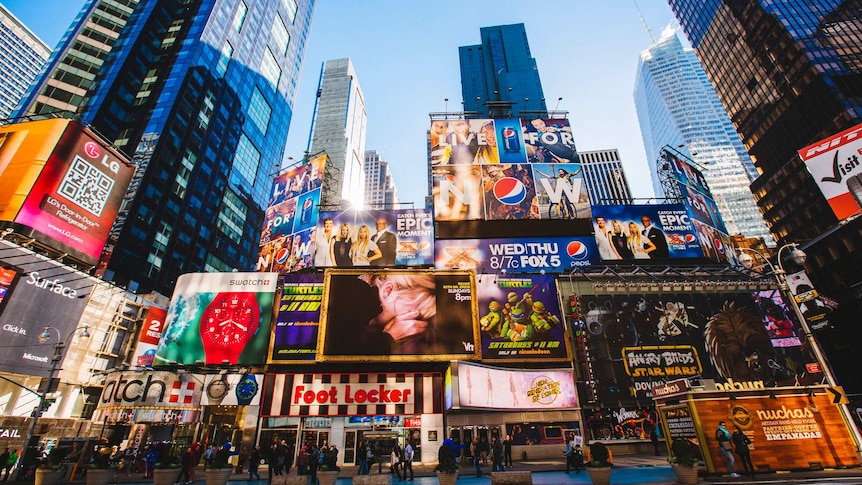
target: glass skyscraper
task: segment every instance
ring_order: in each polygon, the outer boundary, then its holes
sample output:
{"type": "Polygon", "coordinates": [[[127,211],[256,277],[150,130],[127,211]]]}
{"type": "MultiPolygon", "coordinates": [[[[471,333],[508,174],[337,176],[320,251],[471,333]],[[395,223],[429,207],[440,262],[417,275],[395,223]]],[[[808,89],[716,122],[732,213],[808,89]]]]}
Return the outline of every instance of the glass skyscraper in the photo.
{"type": "Polygon", "coordinates": [[[465,111],[478,113],[477,118],[489,117],[495,114],[505,116],[505,112],[495,111],[493,104],[497,103],[504,110],[510,105],[512,118],[523,114],[547,111],[542,87],[535,60],[531,55],[524,24],[500,25],[480,28],[481,44],[459,47],[462,93],[465,111]]]}
{"type": "Polygon", "coordinates": [[[8,118],[26,90],[36,77],[48,58],[51,52],[50,48],[26,26],[0,3],[0,66],[4,75],[0,79],[0,119],[8,118]]]}
{"type": "Polygon", "coordinates": [[[280,168],[315,0],[281,0],[261,3],[244,0],[141,0],[105,62],[80,110],[82,118],[131,156],[138,169],[102,260],[106,275],[121,283],[137,282],[142,291],[156,290],[169,295],[178,275],[198,271],[252,270],[273,174],[280,168]]]}
{"type": "Polygon", "coordinates": [[[674,33],[663,38],[641,53],[634,94],[637,112],[652,177],[654,191],[657,197],[665,197],[659,179],[657,162],[662,147],[685,145],[692,159],[700,165],[728,230],[732,234],[742,234],[748,237],[763,237],[770,246],[774,241],[757,207],[749,187],[757,173],[751,160],[697,58],[692,49],[685,49],[674,33]]]}

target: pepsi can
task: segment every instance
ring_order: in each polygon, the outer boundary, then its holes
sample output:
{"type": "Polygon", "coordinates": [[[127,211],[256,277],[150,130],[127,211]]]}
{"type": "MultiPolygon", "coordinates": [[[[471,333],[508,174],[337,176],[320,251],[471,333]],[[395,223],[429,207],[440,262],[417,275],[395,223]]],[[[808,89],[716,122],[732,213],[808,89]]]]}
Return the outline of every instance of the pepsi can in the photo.
{"type": "Polygon", "coordinates": [[[300,222],[304,225],[309,223],[311,216],[313,203],[311,198],[307,198],[304,203],[301,213],[300,222]]]}
{"type": "Polygon", "coordinates": [[[503,147],[505,152],[520,152],[521,149],[517,131],[511,126],[507,126],[502,129],[503,141],[503,147]]]}

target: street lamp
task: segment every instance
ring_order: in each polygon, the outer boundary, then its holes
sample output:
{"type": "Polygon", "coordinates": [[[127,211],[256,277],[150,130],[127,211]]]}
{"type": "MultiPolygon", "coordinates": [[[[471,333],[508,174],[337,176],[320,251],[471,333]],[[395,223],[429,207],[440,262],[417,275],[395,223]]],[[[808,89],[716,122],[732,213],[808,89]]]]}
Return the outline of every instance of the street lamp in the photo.
{"type": "MultiPolygon", "coordinates": [[[[790,248],[789,257],[794,263],[801,266],[805,263],[807,256],[795,243],[788,243],[779,248],[775,265],[761,253],[751,248],[739,248],[738,260],[745,269],[752,269],[756,260],[746,252],[759,256],[766,262],[775,278],[782,296],[789,302],[799,322],[817,361],[823,371],[827,384],[831,387],[837,386],[833,373],[814,336],[794,296],[789,290],[789,286],[787,282],[787,275],[782,262],[782,252],[790,248]]],[[[846,405],[841,403],[839,407],[855,442],[857,455],[862,454],[862,437],[846,405]]]]}
{"type": "Polygon", "coordinates": [[[38,420],[45,407],[48,402],[47,395],[51,387],[52,381],[62,359],[62,355],[66,345],[66,341],[70,341],[76,332],[82,329],[81,338],[89,338],[88,326],[84,326],[78,327],[71,331],[65,340],[62,339],[59,330],[50,326],[46,326],[43,331],[38,337],[38,341],[43,344],[48,342],[51,338],[52,334],[49,330],[53,330],[57,336],[57,341],[54,345],[54,350],[49,371],[47,382],[43,391],[38,393],[39,397],[38,407],[34,410],[33,417],[28,430],[25,440],[23,456],[21,458],[21,462],[24,466],[19,467],[17,474],[17,481],[23,479],[24,474],[32,459],[33,450],[31,450],[30,443],[34,434],[38,420]]]}

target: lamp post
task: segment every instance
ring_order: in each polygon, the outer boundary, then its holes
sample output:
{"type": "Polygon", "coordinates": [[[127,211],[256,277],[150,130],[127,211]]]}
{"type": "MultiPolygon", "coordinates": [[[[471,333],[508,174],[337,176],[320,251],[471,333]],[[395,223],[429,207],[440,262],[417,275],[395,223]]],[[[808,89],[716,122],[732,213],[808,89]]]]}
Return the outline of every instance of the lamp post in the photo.
{"type": "Polygon", "coordinates": [[[56,331],[57,341],[54,345],[54,350],[45,389],[39,393],[39,400],[38,407],[34,410],[33,417],[25,439],[23,455],[20,460],[23,466],[19,467],[16,476],[16,480],[22,480],[27,468],[33,459],[30,444],[35,431],[38,419],[43,411],[48,400],[47,395],[50,389],[55,374],[59,367],[65,347],[65,342],[71,340],[75,333],[82,329],[81,337],[85,338],[89,338],[88,326],[84,326],[78,327],[71,331],[65,340],[62,339],[59,330],[50,326],[46,326],[43,331],[38,337],[39,342],[43,344],[48,342],[52,336],[50,330],[56,331]]]}
{"type": "MultiPolygon", "coordinates": [[[[836,386],[836,382],[831,367],[822,352],[794,296],[790,291],[787,281],[787,275],[782,262],[782,254],[786,249],[790,249],[789,256],[792,261],[798,265],[803,265],[808,256],[794,243],[788,243],[779,248],[776,259],[776,264],[774,264],[760,252],[750,248],[739,248],[740,253],[738,259],[744,268],[750,269],[754,266],[755,260],[748,252],[758,256],[766,262],[775,278],[782,296],[789,302],[800,324],[816,360],[825,376],[826,383],[831,387],[836,386]]],[[[839,407],[854,440],[857,455],[862,454],[862,437],[852,417],[846,404],[840,404],[839,407]]]]}

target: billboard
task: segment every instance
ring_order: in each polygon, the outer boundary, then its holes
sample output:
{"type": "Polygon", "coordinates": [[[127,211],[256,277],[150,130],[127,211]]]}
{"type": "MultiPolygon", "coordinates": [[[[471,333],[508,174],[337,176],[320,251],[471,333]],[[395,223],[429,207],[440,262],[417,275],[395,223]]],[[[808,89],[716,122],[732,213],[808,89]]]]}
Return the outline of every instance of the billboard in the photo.
{"type": "Polygon", "coordinates": [[[498,368],[464,362],[452,363],[454,394],[453,407],[460,408],[515,409],[534,410],[548,410],[571,409],[578,407],[577,394],[571,369],[545,369],[527,370],[498,368]]]}
{"type": "Polygon", "coordinates": [[[859,156],[862,152],[862,124],[860,124],[798,150],[799,154],[839,221],[858,214],[862,211],[862,170],[860,166],[859,156]]]}
{"type": "Polygon", "coordinates": [[[0,315],[2,315],[3,309],[7,300],[11,295],[12,290],[16,284],[21,273],[20,269],[15,267],[5,265],[1,260],[0,263],[0,315]]]}
{"type": "Polygon", "coordinates": [[[290,274],[284,276],[283,287],[277,307],[276,323],[269,356],[269,363],[285,363],[299,361],[314,361],[317,352],[318,330],[323,294],[323,275],[317,274],[290,274]]]}
{"type": "Polygon", "coordinates": [[[312,256],[321,195],[321,188],[326,162],[325,154],[294,167],[275,177],[268,208],[265,213],[264,226],[259,244],[259,256],[255,267],[255,271],[286,273],[312,267],[312,256]]]}
{"type": "Polygon", "coordinates": [[[370,360],[391,361],[444,360],[478,358],[480,354],[477,328],[474,273],[466,271],[370,270],[366,271],[354,270],[326,270],[322,318],[322,326],[318,341],[318,357],[322,360],[370,360]]]}
{"type": "Polygon", "coordinates": [[[32,230],[31,235],[37,240],[89,264],[97,262],[135,170],[134,166],[117,151],[108,146],[85,127],[69,120],[56,119],[10,125],[0,128],[0,158],[9,162],[0,166],[0,220],[8,221],[32,230]]]}
{"type": "Polygon", "coordinates": [[[695,228],[684,205],[680,204],[661,204],[659,205],[600,205],[593,208],[593,224],[597,249],[602,260],[666,260],[670,258],[701,258],[703,254],[695,228]]]}
{"type": "Polygon", "coordinates": [[[380,210],[359,210],[351,209],[344,211],[321,212],[314,242],[314,267],[338,267],[342,268],[358,266],[386,267],[401,266],[433,266],[434,244],[432,212],[424,209],[380,210]]]}
{"type": "Polygon", "coordinates": [[[108,373],[93,419],[113,424],[118,423],[146,422],[163,424],[200,422],[200,407],[203,390],[203,375],[177,374],[172,372],[158,371],[137,372],[128,371],[108,373]]]}
{"type": "Polygon", "coordinates": [[[479,313],[479,323],[483,360],[506,361],[570,361],[567,347],[562,314],[560,310],[555,283],[553,276],[536,276],[478,275],[477,282],[479,313]]]}
{"type": "Polygon", "coordinates": [[[804,366],[811,361],[802,346],[802,331],[781,299],[777,289],[755,293],[731,293],[713,294],[679,293],[607,296],[580,296],[580,306],[588,312],[575,322],[575,327],[584,330],[588,341],[591,371],[598,399],[608,403],[620,402],[626,406],[649,402],[651,389],[677,379],[697,376],[718,381],[762,382],[764,386],[792,385],[817,382],[823,376],[807,374],[804,366]]]}
{"type": "Polygon", "coordinates": [[[139,336],[137,345],[132,358],[132,365],[139,367],[152,367],[157,349],[164,327],[167,314],[167,309],[154,306],[150,306],[147,311],[139,336]]]}
{"type": "Polygon", "coordinates": [[[194,273],[182,275],[177,279],[165,325],[155,356],[154,365],[209,363],[265,364],[270,339],[274,300],[278,277],[277,273],[194,273]]]}
{"type": "Polygon", "coordinates": [[[264,376],[260,374],[229,374],[219,375],[206,375],[203,384],[203,392],[201,398],[201,405],[259,405],[261,395],[260,390],[264,376]]]}
{"type": "Polygon", "coordinates": [[[56,336],[53,332],[49,344],[39,344],[37,337],[46,326],[55,327],[64,339],[77,327],[92,291],[100,281],[86,274],[18,247],[6,241],[0,241],[0,262],[7,268],[18,268],[19,275],[7,289],[9,297],[4,299],[5,308],[0,316],[0,331],[6,351],[0,354],[0,370],[22,374],[47,376],[53,354],[53,345],[56,341],[56,336]]]}
{"type": "Polygon", "coordinates": [[[571,269],[599,263],[598,251],[592,237],[541,237],[527,238],[436,240],[435,245],[436,260],[435,265],[438,269],[474,269],[479,272],[541,272],[558,273],[571,271],[571,269]]]}
{"type": "Polygon", "coordinates": [[[483,220],[558,219],[590,219],[590,205],[568,119],[479,119],[475,120],[432,120],[430,161],[433,183],[432,192],[436,221],[483,220]]]}

